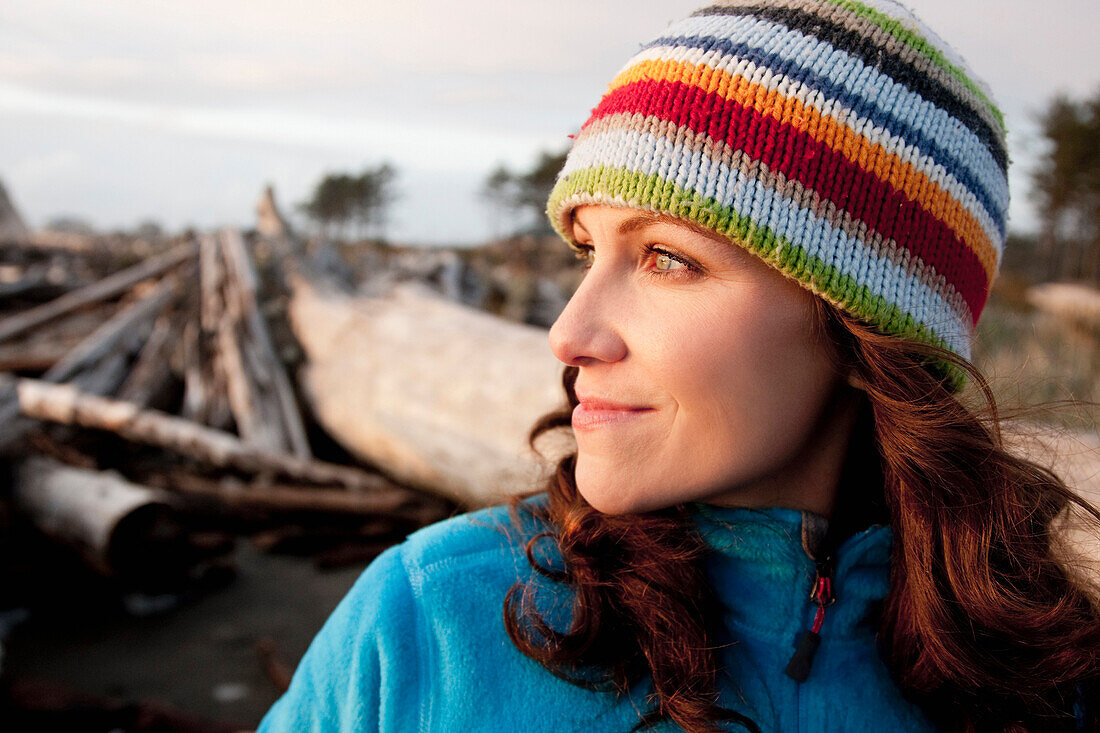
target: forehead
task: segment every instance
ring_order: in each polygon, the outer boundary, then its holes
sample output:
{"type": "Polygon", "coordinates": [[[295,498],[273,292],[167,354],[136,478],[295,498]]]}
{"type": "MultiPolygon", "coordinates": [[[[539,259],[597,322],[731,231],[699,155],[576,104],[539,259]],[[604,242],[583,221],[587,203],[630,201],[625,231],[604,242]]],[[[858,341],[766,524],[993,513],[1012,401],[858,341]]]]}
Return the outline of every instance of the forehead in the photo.
{"type": "Polygon", "coordinates": [[[584,205],[574,209],[571,214],[573,241],[579,241],[590,238],[592,230],[606,227],[618,235],[623,235],[655,229],[667,232],[671,230],[692,235],[692,242],[719,257],[739,262],[751,256],[733,240],[693,222],[645,209],[602,205],[584,205]]]}

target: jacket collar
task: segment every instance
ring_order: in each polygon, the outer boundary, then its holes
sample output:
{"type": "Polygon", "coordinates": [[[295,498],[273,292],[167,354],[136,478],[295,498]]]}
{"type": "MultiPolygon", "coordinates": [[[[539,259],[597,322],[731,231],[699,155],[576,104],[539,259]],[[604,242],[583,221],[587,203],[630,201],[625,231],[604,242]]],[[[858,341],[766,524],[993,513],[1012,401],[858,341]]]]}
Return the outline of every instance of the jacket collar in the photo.
{"type": "MultiPolygon", "coordinates": [[[[817,569],[811,553],[816,551],[827,527],[827,520],[811,513],[785,508],[733,509],[703,504],[689,505],[701,535],[712,550],[706,567],[728,620],[741,632],[765,638],[790,640],[807,628],[817,609],[809,599],[817,569]]],[[[835,603],[827,608],[821,637],[838,639],[875,633],[875,607],[888,593],[892,532],[888,526],[875,525],[846,539],[834,554],[832,575],[835,603]]]]}

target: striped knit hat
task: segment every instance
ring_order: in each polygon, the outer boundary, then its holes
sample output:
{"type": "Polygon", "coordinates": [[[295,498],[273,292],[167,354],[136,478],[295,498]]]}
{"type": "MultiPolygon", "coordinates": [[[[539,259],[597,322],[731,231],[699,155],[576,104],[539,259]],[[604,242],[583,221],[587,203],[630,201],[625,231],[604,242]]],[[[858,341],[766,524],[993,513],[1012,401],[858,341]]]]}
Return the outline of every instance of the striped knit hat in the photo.
{"type": "Polygon", "coordinates": [[[556,231],[572,244],[571,210],[583,204],[607,204],[651,210],[694,222],[730,238],[820,296],[887,333],[941,346],[969,359],[971,336],[1001,259],[1009,197],[1004,123],[986,88],[951,49],[909,11],[891,0],[724,0],[694,13],[642,47],[619,73],[577,136],[549,199],[548,214],[556,231]]]}

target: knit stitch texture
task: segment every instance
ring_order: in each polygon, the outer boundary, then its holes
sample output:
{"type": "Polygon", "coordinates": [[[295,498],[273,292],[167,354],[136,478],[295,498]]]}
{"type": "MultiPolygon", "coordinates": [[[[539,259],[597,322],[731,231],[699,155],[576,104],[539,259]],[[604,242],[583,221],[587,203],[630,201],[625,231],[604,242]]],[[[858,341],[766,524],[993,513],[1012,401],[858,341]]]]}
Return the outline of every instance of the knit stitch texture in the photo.
{"type": "Polygon", "coordinates": [[[940,346],[969,359],[973,328],[985,304],[1002,255],[1009,199],[1004,122],[988,91],[957,54],[905,8],[889,0],[741,0],[716,3],[671,26],[647,44],[619,72],[577,136],[547,204],[554,229],[572,246],[571,211],[584,204],[606,204],[644,209],[691,221],[733,240],[813,292],[886,333],[940,346]]]}

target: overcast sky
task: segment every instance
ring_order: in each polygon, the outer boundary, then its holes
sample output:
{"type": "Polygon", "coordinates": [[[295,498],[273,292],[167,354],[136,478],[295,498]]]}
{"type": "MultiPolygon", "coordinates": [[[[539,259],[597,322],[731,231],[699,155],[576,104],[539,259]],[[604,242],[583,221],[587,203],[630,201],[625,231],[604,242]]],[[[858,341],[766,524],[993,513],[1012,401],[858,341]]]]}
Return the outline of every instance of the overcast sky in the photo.
{"type": "MultiPolygon", "coordinates": [[[[355,0],[190,0],[183,2],[122,0],[3,0],[0,14],[0,178],[32,227],[60,214],[79,216],[101,227],[130,227],[150,217],[170,228],[252,223],[254,206],[265,182],[273,183],[284,209],[304,199],[321,174],[389,161],[399,169],[400,195],[389,232],[392,239],[431,243],[467,243],[482,240],[498,226],[476,191],[494,165],[528,166],[540,149],[560,149],[585,118],[614,74],[641,42],[701,4],[700,0],[564,0],[529,2],[518,0],[355,0]]],[[[1034,229],[1026,172],[1035,164],[1035,114],[1057,90],[1081,98],[1100,90],[1100,3],[1095,0],[912,0],[907,5],[957,49],[989,84],[1007,117],[1013,167],[1011,227],[1034,229]]]]}

